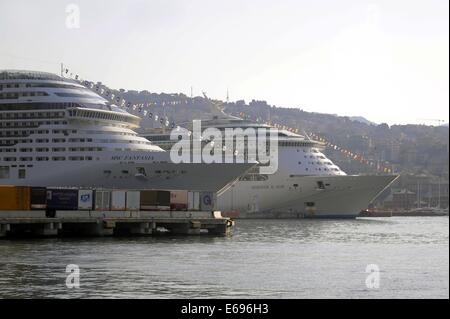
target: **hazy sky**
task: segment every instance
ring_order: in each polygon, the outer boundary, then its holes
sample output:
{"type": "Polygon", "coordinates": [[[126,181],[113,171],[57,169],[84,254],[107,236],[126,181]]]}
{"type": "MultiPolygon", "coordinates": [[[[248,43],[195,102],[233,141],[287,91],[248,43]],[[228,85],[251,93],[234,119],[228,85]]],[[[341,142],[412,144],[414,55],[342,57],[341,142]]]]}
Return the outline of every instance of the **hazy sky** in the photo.
{"type": "Polygon", "coordinates": [[[59,73],[59,63],[64,62],[72,71],[89,80],[101,81],[111,87],[172,93],[183,92],[189,95],[191,85],[196,96],[205,90],[211,97],[225,99],[228,87],[231,100],[265,99],[272,105],[301,108],[305,110],[343,115],[361,115],[376,122],[438,124],[424,119],[441,119],[448,123],[449,113],[449,0],[389,0],[385,1],[343,0],[286,1],[282,0],[228,0],[216,1],[210,0],[58,1],[0,0],[0,69],[30,69],[59,73]],[[80,12],[80,28],[66,28],[66,6],[72,3],[78,5],[80,12]]]}

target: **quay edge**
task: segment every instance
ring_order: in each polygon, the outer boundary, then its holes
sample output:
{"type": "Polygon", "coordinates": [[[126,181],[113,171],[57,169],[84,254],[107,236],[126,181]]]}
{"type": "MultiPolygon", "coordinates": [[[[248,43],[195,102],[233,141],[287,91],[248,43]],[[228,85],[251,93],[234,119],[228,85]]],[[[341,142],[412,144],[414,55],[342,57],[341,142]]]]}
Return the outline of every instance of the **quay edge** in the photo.
{"type": "Polygon", "coordinates": [[[134,212],[124,211],[100,212],[72,211],[68,212],[57,211],[55,217],[49,218],[45,216],[45,211],[0,211],[0,238],[29,237],[89,236],[145,236],[165,234],[172,235],[207,235],[224,236],[231,235],[234,227],[234,221],[229,218],[221,217],[220,212],[194,211],[144,211],[134,212]]]}

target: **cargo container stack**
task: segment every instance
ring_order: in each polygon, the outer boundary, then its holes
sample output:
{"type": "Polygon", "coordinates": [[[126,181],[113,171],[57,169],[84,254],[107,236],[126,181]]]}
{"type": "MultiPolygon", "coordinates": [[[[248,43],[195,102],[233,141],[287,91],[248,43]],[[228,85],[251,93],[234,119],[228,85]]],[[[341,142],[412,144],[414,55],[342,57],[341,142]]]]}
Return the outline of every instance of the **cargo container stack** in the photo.
{"type": "Polygon", "coordinates": [[[87,189],[31,187],[0,186],[0,211],[45,210],[52,215],[57,211],[153,211],[151,210],[160,211],[170,210],[177,211],[213,211],[215,208],[216,196],[213,192],[197,192],[181,190],[173,191],[149,190],[106,190],[102,189],[96,190],[87,189]]]}

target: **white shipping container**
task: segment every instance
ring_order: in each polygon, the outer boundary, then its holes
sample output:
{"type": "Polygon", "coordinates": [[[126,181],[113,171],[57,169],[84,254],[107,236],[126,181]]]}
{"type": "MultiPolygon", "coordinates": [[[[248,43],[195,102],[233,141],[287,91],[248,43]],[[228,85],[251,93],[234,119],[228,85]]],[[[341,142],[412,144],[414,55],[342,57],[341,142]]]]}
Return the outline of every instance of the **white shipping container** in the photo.
{"type": "Polygon", "coordinates": [[[213,210],[215,205],[214,204],[215,201],[213,192],[202,192],[200,195],[200,210],[205,211],[211,211],[213,210]]]}
{"type": "Polygon", "coordinates": [[[91,210],[93,206],[93,191],[91,190],[79,190],[78,193],[78,209],[81,210],[91,210]]]}
{"type": "Polygon", "coordinates": [[[195,192],[191,191],[189,192],[188,193],[188,210],[200,210],[200,194],[199,192],[195,192]]]}
{"type": "Polygon", "coordinates": [[[95,209],[98,210],[108,211],[110,210],[110,206],[111,192],[109,191],[102,191],[96,190],[95,193],[95,209]]]}
{"type": "Polygon", "coordinates": [[[136,211],[140,209],[140,191],[127,191],[126,194],[126,206],[127,210],[136,210],[136,211]]]}
{"type": "Polygon", "coordinates": [[[116,190],[115,190],[111,192],[111,210],[126,210],[126,191],[116,190]]]}

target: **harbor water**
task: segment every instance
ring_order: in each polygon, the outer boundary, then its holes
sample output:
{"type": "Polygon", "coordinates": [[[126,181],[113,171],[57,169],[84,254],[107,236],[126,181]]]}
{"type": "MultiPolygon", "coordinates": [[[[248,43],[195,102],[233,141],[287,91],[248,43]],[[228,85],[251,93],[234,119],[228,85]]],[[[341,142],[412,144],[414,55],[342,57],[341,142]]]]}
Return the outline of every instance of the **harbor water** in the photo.
{"type": "Polygon", "coordinates": [[[232,237],[194,236],[164,237],[42,239],[0,240],[0,298],[233,298],[449,298],[449,217],[392,217],[388,218],[361,218],[354,220],[238,220],[232,237]],[[80,267],[80,288],[67,288],[66,283],[66,267],[71,264],[80,267]],[[368,280],[368,276],[377,276],[375,281],[368,280]]]}

